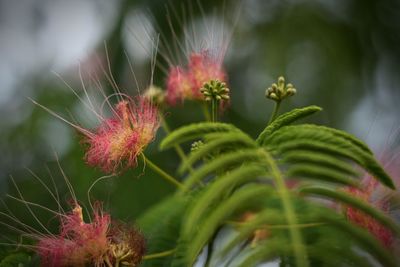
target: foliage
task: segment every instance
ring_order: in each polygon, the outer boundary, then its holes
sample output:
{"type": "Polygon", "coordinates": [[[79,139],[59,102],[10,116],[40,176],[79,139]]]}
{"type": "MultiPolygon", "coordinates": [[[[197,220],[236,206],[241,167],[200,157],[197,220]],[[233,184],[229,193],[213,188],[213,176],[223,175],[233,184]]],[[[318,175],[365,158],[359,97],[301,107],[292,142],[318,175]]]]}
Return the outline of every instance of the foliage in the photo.
{"type": "MultiPolygon", "coordinates": [[[[393,256],[367,231],[355,226],[334,208],[329,208],[318,199],[330,199],[340,207],[340,203],[360,209],[391,229],[396,234],[400,233],[400,227],[387,215],[344,191],[347,186],[359,186],[359,171],[356,165],[367,171],[387,187],[394,188],[393,182],[375,159],[372,153],[364,143],[348,133],[328,127],[310,124],[290,125],[295,121],[320,110],[319,106],[309,106],[283,114],[266,127],[256,141],[231,124],[204,122],[181,127],[166,137],[161,144],[161,149],[166,149],[185,142],[202,140],[203,144],[193,151],[179,169],[181,173],[188,171],[189,166],[199,166],[192,172],[188,173],[182,188],[174,197],[174,202],[191,196],[190,204],[182,213],[174,218],[168,216],[167,223],[160,225],[163,235],[170,235],[176,239],[169,244],[176,243],[176,251],[171,266],[193,266],[204,248],[209,248],[221,229],[229,228],[235,232],[227,243],[208,257],[216,258],[212,261],[222,264],[235,248],[245,245],[249,247],[249,241],[257,229],[267,229],[268,237],[262,240],[241,257],[239,266],[249,266],[275,259],[279,259],[287,264],[297,266],[314,266],[344,264],[359,266],[367,266],[363,253],[352,252],[355,248],[369,254],[384,266],[397,266],[393,256]],[[241,214],[251,211],[257,215],[248,223],[238,223],[237,227],[232,228],[232,222],[238,222],[241,214]],[[289,187],[288,179],[294,180],[298,185],[289,187]],[[171,225],[181,225],[178,235],[176,228],[172,230],[171,225]],[[342,256],[332,261],[337,253],[342,256]]],[[[145,215],[164,219],[165,210],[154,209],[145,215]]],[[[166,248],[155,243],[149,244],[150,248],[161,251],[166,248]]],[[[181,204],[174,207],[181,212],[181,204]]]]}

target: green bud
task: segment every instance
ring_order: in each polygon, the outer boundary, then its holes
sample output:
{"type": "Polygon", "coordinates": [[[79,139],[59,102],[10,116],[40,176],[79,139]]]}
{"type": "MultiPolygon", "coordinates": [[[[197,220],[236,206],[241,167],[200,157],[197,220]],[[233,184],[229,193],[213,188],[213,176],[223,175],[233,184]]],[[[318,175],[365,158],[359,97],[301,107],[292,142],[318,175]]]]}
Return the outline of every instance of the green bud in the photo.
{"type": "Polygon", "coordinates": [[[229,94],[230,90],[226,87],[226,83],[216,80],[210,80],[209,82],[205,83],[204,84],[200,91],[204,96],[205,101],[218,100],[216,101],[224,100],[228,100],[229,98],[229,94]]]}
{"type": "Polygon", "coordinates": [[[278,83],[279,87],[280,87],[284,86],[285,82],[285,80],[283,76],[280,76],[278,79],[278,83]]]}
{"type": "Polygon", "coordinates": [[[278,98],[276,94],[275,93],[271,93],[269,96],[269,98],[273,99],[274,100],[278,100],[278,98]]]}
{"type": "Polygon", "coordinates": [[[293,95],[296,94],[296,90],[293,85],[294,84],[290,83],[285,84],[285,78],[282,76],[280,76],[277,83],[273,83],[270,88],[269,86],[265,92],[265,96],[276,101],[281,101],[285,98],[293,95]]]}

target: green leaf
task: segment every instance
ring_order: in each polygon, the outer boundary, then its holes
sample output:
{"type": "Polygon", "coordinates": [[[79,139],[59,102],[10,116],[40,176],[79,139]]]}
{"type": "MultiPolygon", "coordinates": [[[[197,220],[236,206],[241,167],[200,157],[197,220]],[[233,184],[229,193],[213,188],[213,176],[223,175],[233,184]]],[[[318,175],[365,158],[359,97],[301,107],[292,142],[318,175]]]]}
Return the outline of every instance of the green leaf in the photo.
{"type": "Polygon", "coordinates": [[[294,165],[298,163],[309,163],[318,165],[328,167],[349,175],[350,176],[358,177],[360,176],[359,172],[355,170],[354,165],[335,156],[328,154],[321,153],[317,151],[296,150],[294,151],[289,151],[283,155],[283,162],[289,163],[294,165]]]}
{"type": "Polygon", "coordinates": [[[373,154],[366,144],[354,136],[347,133],[343,131],[323,126],[310,124],[301,124],[303,125],[287,126],[283,127],[270,136],[264,140],[264,145],[270,143],[280,143],[286,140],[295,139],[307,139],[318,140],[323,141],[329,143],[350,146],[356,147],[371,155],[373,154]]]}
{"type": "Polygon", "coordinates": [[[245,150],[241,150],[235,151],[228,153],[223,154],[209,162],[193,172],[187,179],[184,183],[184,188],[183,186],[182,192],[186,192],[191,189],[193,185],[204,179],[207,175],[224,170],[227,170],[228,167],[232,167],[235,165],[241,165],[246,162],[251,162],[256,163],[262,161],[261,157],[258,152],[254,149],[247,149],[245,150]]]}
{"type": "Polygon", "coordinates": [[[202,192],[188,211],[183,231],[184,235],[189,235],[190,231],[202,221],[209,211],[213,210],[226,196],[229,193],[237,187],[239,187],[251,181],[256,181],[256,179],[265,173],[266,170],[256,165],[247,165],[227,173],[208,185],[202,192]]]}
{"type": "MultiPolygon", "coordinates": [[[[147,254],[164,252],[170,250],[175,249],[181,227],[182,217],[189,202],[190,197],[188,195],[184,196],[173,196],[168,198],[151,208],[137,220],[137,224],[143,232],[147,240],[147,254]]],[[[173,259],[173,255],[170,256],[148,260],[144,261],[141,266],[168,266],[173,259]]]]}
{"type": "Polygon", "coordinates": [[[378,260],[381,262],[382,266],[393,267],[397,266],[393,256],[389,252],[388,250],[384,248],[380,242],[368,232],[365,230],[341,219],[337,216],[328,216],[325,214],[321,215],[321,219],[329,223],[333,227],[341,231],[349,234],[350,238],[352,238],[356,241],[358,246],[362,247],[364,250],[368,252],[378,260]]]}
{"type": "Polygon", "coordinates": [[[204,122],[202,123],[190,124],[190,125],[182,127],[174,131],[170,134],[161,142],[160,147],[161,150],[172,147],[174,145],[198,138],[202,137],[204,135],[209,133],[220,132],[220,133],[224,132],[237,131],[238,129],[231,124],[219,123],[204,122]]]}
{"type": "Polygon", "coordinates": [[[332,144],[324,142],[319,140],[301,139],[291,139],[283,142],[277,146],[271,145],[270,150],[278,150],[280,154],[285,155],[283,154],[289,151],[306,150],[312,151],[323,152],[328,154],[346,158],[352,160],[365,169],[377,179],[390,188],[394,189],[395,187],[391,178],[383,169],[373,156],[355,146],[349,145],[348,141],[344,141],[341,145],[337,144],[332,144]]]}
{"type": "Polygon", "coordinates": [[[243,210],[254,205],[255,203],[259,203],[260,199],[266,196],[272,192],[272,188],[265,185],[249,185],[232,194],[230,198],[224,201],[204,220],[202,224],[198,225],[198,232],[194,235],[184,236],[184,240],[190,240],[191,243],[186,252],[186,260],[187,266],[191,266],[195,261],[201,251],[208,241],[213,235],[217,228],[222,225],[224,220],[228,219],[232,215],[241,210],[243,210]]]}
{"type": "MultiPolygon", "coordinates": [[[[191,153],[186,161],[182,163],[181,167],[179,169],[180,174],[185,171],[197,161],[205,157],[211,153],[217,151],[220,149],[227,148],[231,146],[236,149],[241,148],[241,149],[246,148],[256,148],[257,146],[255,142],[248,136],[242,132],[238,131],[238,132],[225,133],[221,134],[212,134],[212,139],[209,143],[208,141],[197,150],[191,153]]],[[[205,138],[207,139],[208,134],[205,138]]]]}
{"type": "Polygon", "coordinates": [[[355,180],[351,178],[347,174],[335,169],[322,166],[315,165],[309,164],[297,164],[292,166],[291,166],[286,174],[287,177],[297,178],[302,177],[310,178],[312,179],[325,181],[333,183],[336,183],[349,186],[359,187],[359,183],[355,180]]]}
{"type": "Polygon", "coordinates": [[[295,109],[289,112],[283,114],[276,118],[272,123],[268,125],[258,137],[256,140],[257,144],[264,145],[264,140],[274,132],[282,127],[286,125],[288,125],[298,120],[308,116],[314,114],[314,113],[322,110],[323,109],[317,106],[309,106],[307,107],[295,109]]]}

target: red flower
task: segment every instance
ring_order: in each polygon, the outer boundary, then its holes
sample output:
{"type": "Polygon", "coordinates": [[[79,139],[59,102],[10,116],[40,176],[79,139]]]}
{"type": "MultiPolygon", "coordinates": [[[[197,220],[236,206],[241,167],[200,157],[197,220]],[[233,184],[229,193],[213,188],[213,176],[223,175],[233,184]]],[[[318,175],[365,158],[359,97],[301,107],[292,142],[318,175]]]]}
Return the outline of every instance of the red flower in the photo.
{"type": "Polygon", "coordinates": [[[88,262],[93,263],[97,266],[100,266],[106,257],[109,249],[109,240],[108,233],[111,221],[109,214],[102,214],[99,209],[94,212],[94,217],[92,223],[85,223],[82,214],[82,209],[77,203],[72,212],[60,217],[60,234],[55,236],[47,236],[40,238],[37,247],[37,251],[42,261],[42,266],[85,266],[88,262]]]}
{"type": "Polygon", "coordinates": [[[122,263],[131,266],[137,266],[140,262],[145,252],[145,241],[143,235],[136,229],[125,224],[111,222],[110,216],[101,212],[101,206],[97,204],[91,223],[85,223],[83,219],[82,208],[76,203],[75,207],[71,213],[60,216],[60,234],[53,236],[38,236],[37,252],[41,259],[42,266],[62,267],[71,266],[108,266],[109,264],[122,263]]]}
{"type": "Polygon", "coordinates": [[[107,173],[114,173],[127,168],[136,166],[137,161],[137,157],[154,138],[156,132],[159,126],[159,120],[156,108],[150,103],[142,98],[140,98],[136,101],[130,99],[120,101],[115,107],[114,117],[104,119],[98,128],[95,133],[85,131],[81,131],[86,137],[84,141],[89,145],[86,155],[86,160],[89,165],[97,167],[107,173]]]}

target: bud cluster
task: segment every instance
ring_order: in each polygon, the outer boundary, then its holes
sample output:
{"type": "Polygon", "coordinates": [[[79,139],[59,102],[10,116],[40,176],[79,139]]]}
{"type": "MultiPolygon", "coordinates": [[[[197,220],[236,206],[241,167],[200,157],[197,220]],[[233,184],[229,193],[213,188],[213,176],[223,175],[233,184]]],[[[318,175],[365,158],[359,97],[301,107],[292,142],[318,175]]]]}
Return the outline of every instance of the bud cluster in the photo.
{"type": "Polygon", "coordinates": [[[217,101],[224,100],[228,100],[230,99],[229,94],[229,88],[227,88],[226,83],[218,80],[211,80],[208,82],[204,83],[202,88],[200,88],[200,92],[203,94],[204,98],[206,101],[217,100],[217,101]]]}
{"type": "Polygon", "coordinates": [[[278,78],[278,83],[274,83],[266,90],[265,95],[268,98],[278,102],[282,101],[284,98],[295,95],[296,94],[296,90],[292,84],[291,83],[285,84],[285,78],[282,76],[278,78]]]}
{"type": "Polygon", "coordinates": [[[197,141],[196,141],[191,144],[191,152],[197,151],[197,150],[201,148],[204,144],[201,140],[197,141]]]}

